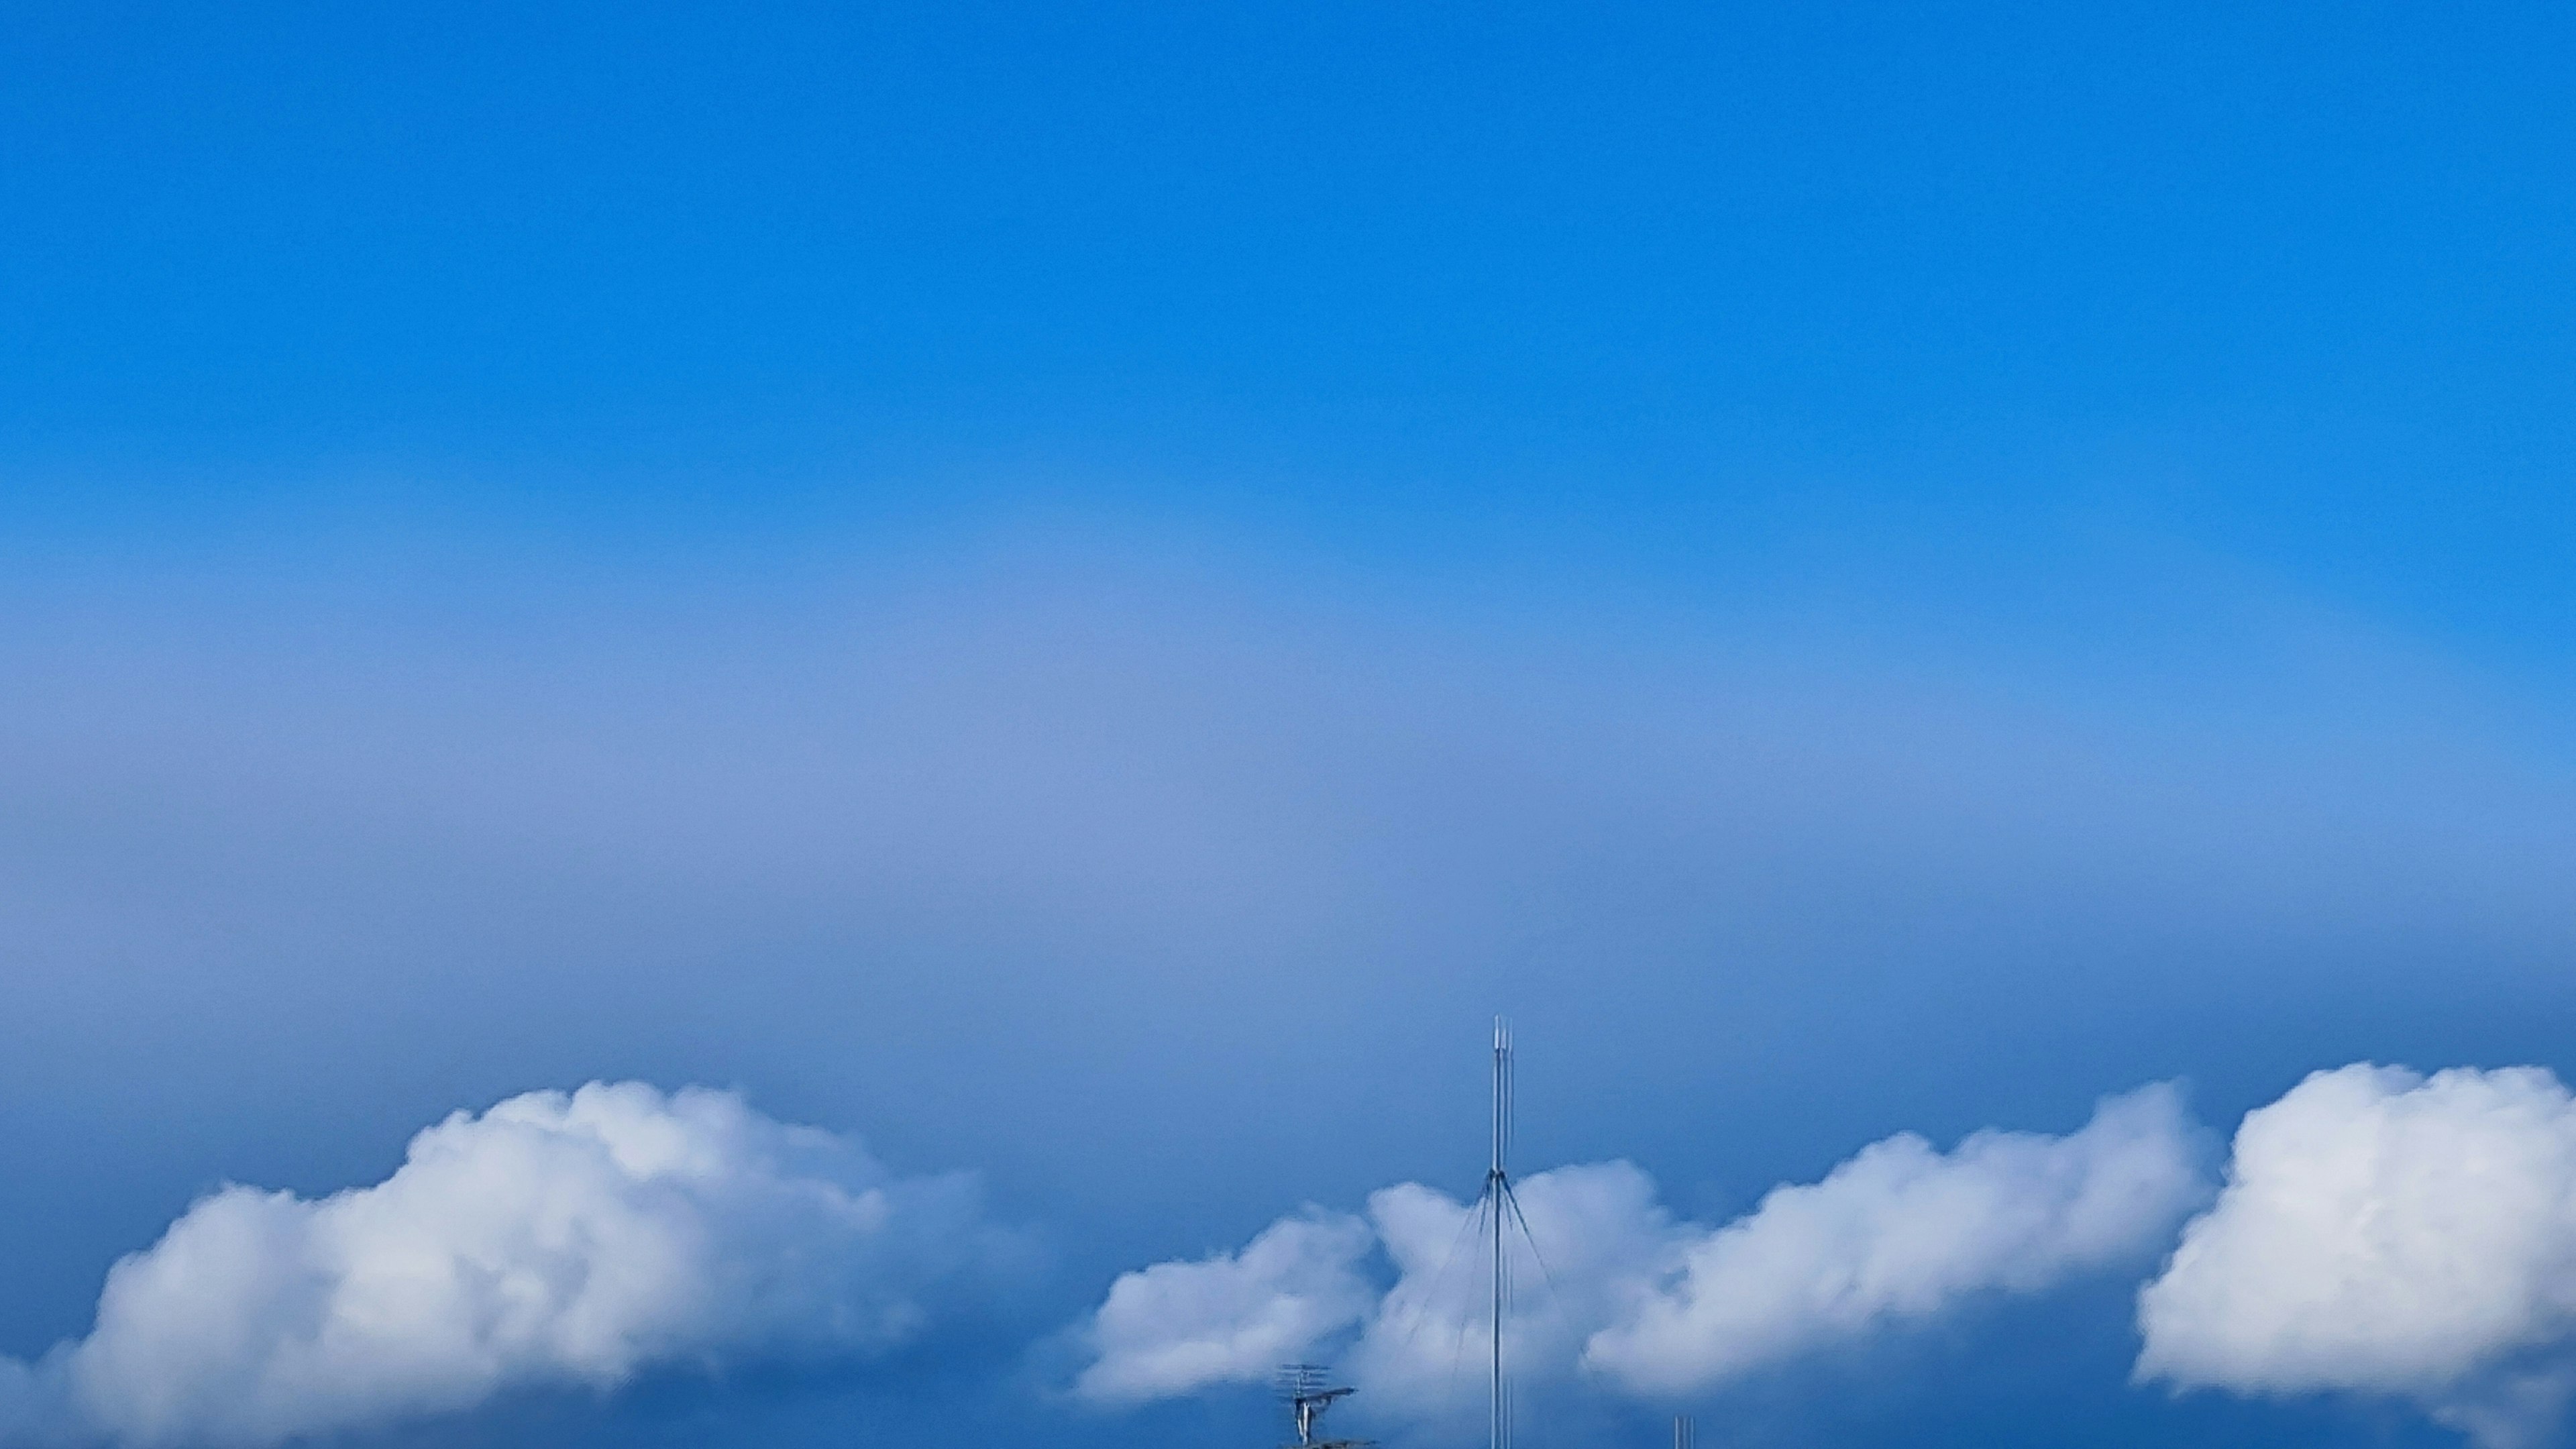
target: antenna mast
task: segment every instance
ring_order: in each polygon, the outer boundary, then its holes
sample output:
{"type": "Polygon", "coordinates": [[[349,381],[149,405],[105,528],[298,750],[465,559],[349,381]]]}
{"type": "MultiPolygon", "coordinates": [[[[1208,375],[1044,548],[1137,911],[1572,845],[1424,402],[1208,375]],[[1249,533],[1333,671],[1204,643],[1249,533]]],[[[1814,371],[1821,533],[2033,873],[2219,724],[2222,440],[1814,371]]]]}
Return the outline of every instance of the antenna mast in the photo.
{"type": "Polygon", "coordinates": [[[1496,1017],[1493,1050],[1491,1159],[1483,1194],[1488,1219],[1492,1268],[1489,1433],[1489,1449],[1509,1449],[1511,1434],[1504,1366],[1503,1328],[1508,1298],[1508,1273],[1505,1246],[1505,1212],[1519,1213],[1506,1168],[1512,1121],[1512,1049],[1508,1021],[1496,1017]]]}

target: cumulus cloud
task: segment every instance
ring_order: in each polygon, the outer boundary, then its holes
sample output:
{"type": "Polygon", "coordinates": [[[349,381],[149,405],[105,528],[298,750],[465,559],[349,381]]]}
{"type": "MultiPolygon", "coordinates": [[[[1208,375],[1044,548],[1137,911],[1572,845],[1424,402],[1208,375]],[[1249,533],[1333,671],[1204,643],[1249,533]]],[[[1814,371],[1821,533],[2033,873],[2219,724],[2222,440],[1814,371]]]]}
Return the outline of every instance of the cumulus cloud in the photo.
{"type": "Polygon", "coordinates": [[[2544,1435],[2576,1377],[2576,1102],[2552,1074],[2536,1068],[2443,1071],[2427,1078],[2405,1069],[2357,1065],[2312,1075],[2277,1101],[2248,1115],[2235,1136],[2225,1188],[2211,1209],[2188,1225],[2168,1268],[2140,1293],[2141,1379],[2261,1394],[2351,1391],[2408,1396],[2489,1446],[2514,1446],[2544,1435]]]}
{"type": "MultiPolygon", "coordinates": [[[[1515,1192],[1534,1252],[1513,1252],[1505,1262],[1513,1312],[1504,1344],[1506,1367],[1519,1382],[1556,1377],[1576,1366],[1585,1336],[1614,1319],[1621,1305],[1655,1270],[1676,1231],[1648,1174],[1621,1161],[1570,1166],[1535,1174],[1519,1182],[1515,1192]]],[[[1481,1378],[1460,1368],[1490,1355],[1490,1259],[1475,1248],[1482,1224],[1479,1207],[1415,1183],[1373,1193],[1368,1209],[1397,1275],[1349,1356],[1355,1378],[1372,1393],[1372,1409],[1424,1419],[1482,1404],[1481,1378]]]]}
{"type": "Polygon", "coordinates": [[[1375,1242],[1369,1226],[1355,1217],[1311,1209],[1271,1225],[1237,1253],[1220,1253],[1195,1261],[1166,1262],[1119,1276],[1085,1332],[1095,1359],[1077,1379],[1077,1393],[1100,1402],[1135,1402],[1179,1395],[1215,1384],[1264,1380],[1283,1362],[1302,1359],[1322,1340],[1359,1322],[1370,1310],[1377,1291],[1357,1268],[1375,1242]]]}
{"type": "Polygon", "coordinates": [[[90,1334],[15,1372],[23,1436],[155,1445],[253,1446],[415,1415],[467,1409],[515,1386],[616,1386],[655,1366],[714,1367],[750,1359],[830,1360],[886,1353],[925,1331],[944,1292],[983,1278],[1012,1256],[1010,1238],[985,1225],[972,1182],[962,1177],[895,1178],[851,1141],[765,1118],[731,1093],[625,1083],[517,1096],[478,1116],[461,1112],[415,1136],[401,1166],[384,1182],[315,1200],[232,1185],[198,1202],[154,1244],[111,1268],[90,1334]]]}
{"type": "Polygon", "coordinates": [[[1931,1317],[1964,1297],[1985,1292],[2035,1293],[2071,1276],[2150,1253],[2204,1193],[2190,1124],[2174,1087],[2158,1084],[2102,1103],[2086,1127],[2065,1137],[1994,1131],[1975,1133],[1945,1155],[1914,1134],[1900,1134],[1863,1149],[1816,1184],[1776,1187],[1751,1215],[1713,1231],[1684,1233],[1674,1241],[1665,1273],[1585,1345],[1585,1362],[1636,1389],[1670,1392],[1701,1387],[1892,1322],[1931,1317]]]}
{"type": "MultiPolygon", "coordinates": [[[[1717,1227],[1675,1221],[1643,1171],[1625,1161],[1569,1167],[1530,1176],[1517,1190],[1535,1250],[1517,1257],[1506,1365],[1523,1380],[1585,1373],[1632,1394],[1659,1395],[1702,1389],[1899,1322],[1929,1318],[1977,1294],[2038,1292],[2074,1275],[2149,1257],[2206,1193],[2193,1129],[2173,1088],[2161,1084],[2103,1102],[2085,1128],[2063,1137],[1991,1131],[1973,1135],[1945,1154],[1911,1133],[1871,1144],[1816,1183],[1776,1187],[1751,1214],[1717,1227]]],[[[1122,1277],[1085,1329],[1100,1355],[1083,1382],[1103,1374],[1137,1400],[1259,1377],[1280,1359],[1335,1349],[1380,1411],[1425,1419],[1465,1405],[1475,1384],[1459,1367],[1487,1355],[1490,1269],[1475,1250],[1480,1208],[1415,1183],[1372,1194],[1365,1220],[1307,1214],[1279,1222],[1240,1255],[1161,1265],[1122,1277]],[[1146,1373],[1134,1344],[1173,1348],[1175,1357],[1150,1362],[1224,1365],[1223,1371],[1146,1373]],[[1381,1249],[1393,1281],[1352,1307],[1370,1246],[1381,1249]],[[1280,1236],[1330,1231],[1331,1252],[1309,1258],[1280,1236]]]]}

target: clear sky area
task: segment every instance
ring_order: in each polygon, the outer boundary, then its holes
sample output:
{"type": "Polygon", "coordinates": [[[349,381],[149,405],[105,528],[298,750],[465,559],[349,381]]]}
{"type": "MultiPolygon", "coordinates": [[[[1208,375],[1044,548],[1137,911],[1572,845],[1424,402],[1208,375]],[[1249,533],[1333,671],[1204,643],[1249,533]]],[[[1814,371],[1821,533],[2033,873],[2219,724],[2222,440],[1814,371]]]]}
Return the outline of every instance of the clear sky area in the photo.
{"type": "Polygon", "coordinates": [[[1360,1389],[1328,1423],[1402,1449],[1487,1442],[1475,1237],[1493,1017],[1515,1023],[1524,1206],[1511,1345],[1518,1449],[1656,1449],[1688,1413],[1703,1446],[2535,1449],[2576,1440],[2576,735],[2576,11],[2544,5],[590,5],[542,7],[15,5],[0,15],[0,1449],[1278,1444],[1271,1369],[1311,1359],[1360,1389]]]}

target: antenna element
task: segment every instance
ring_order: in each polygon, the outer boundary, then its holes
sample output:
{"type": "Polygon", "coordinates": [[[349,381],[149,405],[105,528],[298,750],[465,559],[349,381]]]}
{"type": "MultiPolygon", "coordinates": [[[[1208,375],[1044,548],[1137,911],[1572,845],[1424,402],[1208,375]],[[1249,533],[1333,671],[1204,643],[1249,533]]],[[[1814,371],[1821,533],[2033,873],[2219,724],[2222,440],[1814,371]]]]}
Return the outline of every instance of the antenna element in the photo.
{"type": "Polygon", "coordinates": [[[1479,1208],[1490,1231],[1491,1273],[1489,1449],[1510,1449],[1512,1428],[1504,1363],[1504,1327],[1509,1298],[1509,1265],[1506,1250],[1506,1221],[1521,1217],[1507,1169],[1513,1114],[1513,1068],[1511,1034],[1507,1020],[1496,1017],[1493,1042],[1491,1156],[1479,1208]]]}
{"type": "Polygon", "coordinates": [[[1290,1407],[1296,1439],[1281,1449],[1373,1449],[1372,1441],[1349,1439],[1316,1439],[1316,1423],[1331,1405],[1355,1391],[1350,1387],[1328,1387],[1324,1369],[1318,1365],[1300,1363],[1282,1366],[1274,1380],[1278,1396],[1290,1407]]]}

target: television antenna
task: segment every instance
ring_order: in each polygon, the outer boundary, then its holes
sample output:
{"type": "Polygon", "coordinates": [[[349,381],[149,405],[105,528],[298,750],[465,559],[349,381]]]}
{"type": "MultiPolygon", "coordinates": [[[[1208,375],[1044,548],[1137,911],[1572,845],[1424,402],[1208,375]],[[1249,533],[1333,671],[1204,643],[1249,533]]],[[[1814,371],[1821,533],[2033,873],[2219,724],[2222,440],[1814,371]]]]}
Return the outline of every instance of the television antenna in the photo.
{"type": "Polygon", "coordinates": [[[1355,1392],[1348,1386],[1330,1387],[1322,1366],[1300,1363],[1281,1367],[1274,1382],[1279,1396],[1290,1408],[1296,1439],[1282,1449],[1371,1449],[1371,1441],[1348,1439],[1317,1439],[1317,1421],[1336,1402],[1355,1392]]]}

